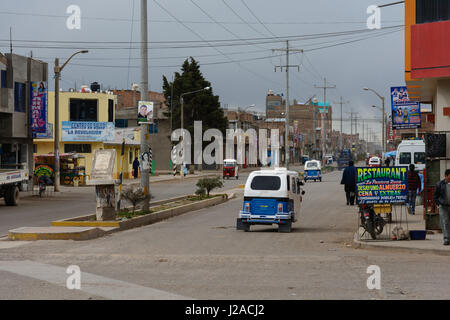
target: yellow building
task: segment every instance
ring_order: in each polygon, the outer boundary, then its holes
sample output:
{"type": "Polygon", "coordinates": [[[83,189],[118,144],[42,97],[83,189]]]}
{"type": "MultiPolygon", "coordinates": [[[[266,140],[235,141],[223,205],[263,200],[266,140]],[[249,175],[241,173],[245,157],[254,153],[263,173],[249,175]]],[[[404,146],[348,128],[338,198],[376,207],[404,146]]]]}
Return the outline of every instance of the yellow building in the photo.
{"type": "MultiPolygon", "coordinates": [[[[114,178],[118,178],[120,170],[121,148],[121,144],[124,137],[126,142],[125,155],[124,178],[130,178],[132,175],[132,162],[139,149],[139,129],[130,128],[126,130],[122,129],[114,129],[114,140],[105,142],[95,137],[93,139],[87,138],[88,141],[80,141],[79,137],[73,141],[64,141],[63,130],[63,121],[82,122],[104,122],[115,123],[115,116],[116,96],[110,93],[96,92],[60,92],[59,97],[59,132],[60,142],[59,146],[60,154],[65,154],[75,152],[85,157],[80,165],[85,166],[85,175],[90,176],[93,157],[95,150],[107,148],[117,149],[116,162],[114,170],[114,178]]],[[[34,156],[46,154],[53,154],[54,150],[54,92],[48,92],[48,113],[49,131],[46,138],[38,138],[34,139],[34,156]]],[[[62,176],[62,184],[64,179],[62,176]]]]}

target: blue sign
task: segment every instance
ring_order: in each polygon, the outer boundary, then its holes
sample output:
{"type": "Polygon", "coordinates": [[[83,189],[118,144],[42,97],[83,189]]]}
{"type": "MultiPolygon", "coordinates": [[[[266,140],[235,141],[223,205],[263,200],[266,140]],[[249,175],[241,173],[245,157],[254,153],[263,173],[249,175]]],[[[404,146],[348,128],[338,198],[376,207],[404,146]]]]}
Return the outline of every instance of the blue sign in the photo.
{"type": "Polygon", "coordinates": [[[31,127],[32,133],[47,133],[47,82],[42,81],[38,82],[30,82],[30,111],[31,127]]]}
{"type": "Polygon", "coordinates": [[[391,97],[392,119],[392,127],[394,130],[401,129],[415,129],[421,127],[421,119],[420,102],[411,101],[409,98],[408,92],[406,87],[391,87],[391,97]]]}
{"type": "Polygon", "coordinates": [[[62,121],[62,141],[68,141],[91,142],[101,142],[114,141],[115,139],[114,122],[88,122],[62,121]]]}
{"type": "Polygon", "coordinates": [[[407,167],[358,167],[356,170],[356,188],[357,204],[384,204],[405,203],[407,200],[407,194],[408,184],[407,179],[408,171],[407,167]]]}

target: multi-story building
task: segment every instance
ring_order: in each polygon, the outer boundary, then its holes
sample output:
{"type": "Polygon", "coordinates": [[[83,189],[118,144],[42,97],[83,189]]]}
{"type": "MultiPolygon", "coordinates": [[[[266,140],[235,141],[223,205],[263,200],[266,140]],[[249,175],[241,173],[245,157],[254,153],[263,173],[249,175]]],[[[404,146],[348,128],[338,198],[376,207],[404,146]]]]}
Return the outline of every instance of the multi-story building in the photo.
{"type": "MultiPolygon", "coordinates": [[[[450,32],[450,0],[405,0],[405,79],[410,99],[430,104],[432,108],[432,114],[428,120],[434,120],[435,130],[447,134],[446,157],[450,159],[450,55],[448,54],[450,47],[448,36],[450,32]]],[[[439,177],[443,177],[444,170],[450,166],[450,161],[442,160],[440,164],[440,172],[439,177]]]]}
{"type": "MultiPolygon", "coordinates": [[[[149,101],[153,102],[154,110],[154,123],[149,125],[149,143],[153,153],[153,160],[154,170],[161,171],[171,170],[171,155],[172,143],[170,139],[171,131],[173,130],[170,117],[168,117],[169,112],[164,95],[163,93],[148,91],[149,101]]],[[[116,114],[116,127],[121,128],[129,128],[138,127],[137,120],[137,109],[138,103],[141,99],[141,92],[137,90],[112,90],[117,97],[116,114]]]]}
{"type": "MultiPolygon", "coordinates": [[[[114,130],[116,96],[110,92],[65,92],[61,91],[59,95],[59,134],[60,140],[59,149],[61,154],[77,153],[84,158],[85,173],[88,177],[91,172],[91,168],[93,157],[95,150],[107,148],[116,148],[116,162],[114,170],[114,176],[118,179],[121,166],[119,165],[121,150],[122,139],[126,140],[126,147],[127,163],[129,162],[129,158],[134,160],[134,156],[138,155],[139,145],[139,132],[123,132],[123,130],[114,130]],[[75,133],[69,137],[65,128],[68,124],[75,123],[82,123],[84,122],[109,123],[111,129],[105,131],[112,139],[104,139],[103,132],[98,134],[75,133]]],[[[46,137],[38,138],[34,138],[34,155],[52,155],[54,151],[54,126],[52,125],[46,137]]],[[[55,107],[54,100],[55,92],[48,92],[48,119],[50,123],[54,124],[54,113],[55,107]]],[[[124,174],[125,177],[131,177],[131,167],[126,164],[124,174]]]]}
{"type": "Polygon", "coordinates": [[[30,87],[32,82],[42,82],[44,87],[48,80],[48,67],[47,63],[34,59],[14,54],[0,54],[0,159],[0,167],[27,167],[32,177],[33,165],[33,142],[31,126],[30,97],[30,87]]]}

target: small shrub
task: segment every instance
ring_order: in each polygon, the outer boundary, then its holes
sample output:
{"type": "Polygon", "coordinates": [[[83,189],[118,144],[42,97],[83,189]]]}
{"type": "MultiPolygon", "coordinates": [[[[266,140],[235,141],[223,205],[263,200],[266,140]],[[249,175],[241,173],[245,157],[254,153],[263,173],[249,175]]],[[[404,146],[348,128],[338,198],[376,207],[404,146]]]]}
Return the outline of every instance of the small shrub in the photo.
{"type": "MultiPolygon", "coordinates": [[[[138,204],[146,199],[146,197],[144,193],[144,189],[141,187],[130,186],[122,191],[122,197],[126,200],[130,202],[132,204],[133,208],[132,212],[134,213],[138,204]]],[[[146,196],[151,198],[151,193],[146,196]]]]}
{"type": "Polygon", "coordinates": [[[222,177],[218,176],[217,177],[211,178],[203,178],[198,181],[196,185],[198,188],[196,192],[196,194],[201,195],[202,191],[204,195],[205,189],[208,197],[211,191],[217,188],[219,188],[223,187],[223,183],[221,178],[222,177]]]}

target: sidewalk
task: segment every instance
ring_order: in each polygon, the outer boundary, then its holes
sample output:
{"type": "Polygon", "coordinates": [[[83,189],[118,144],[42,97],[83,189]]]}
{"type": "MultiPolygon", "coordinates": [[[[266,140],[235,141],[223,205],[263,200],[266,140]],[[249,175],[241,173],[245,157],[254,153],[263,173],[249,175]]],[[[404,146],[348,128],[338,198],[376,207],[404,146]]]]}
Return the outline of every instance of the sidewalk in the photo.
{"type": "MultiPolygon", "coordinates": [[[[443,236],[441,232],[437,230],[432,230],[427,233],[425,240],[358,240],[358,232],[355,233],[354,238],[354,243],[355,247],[368,248],[395,249],[400,250],[417,253],[430,253],[450,255],[450,246],[443,246],[443,236]]],[[[405,230],[408,225],[408,230],[425,230],[425,221],[422,214],[423,210],[421,205],[416,208],[416,215],[411,215],[407,214],[407,225],[405,221],[400,224],[405,230]]],[[[397,224],[394,220],[390,228],[391,231],[397,224]]]]}

